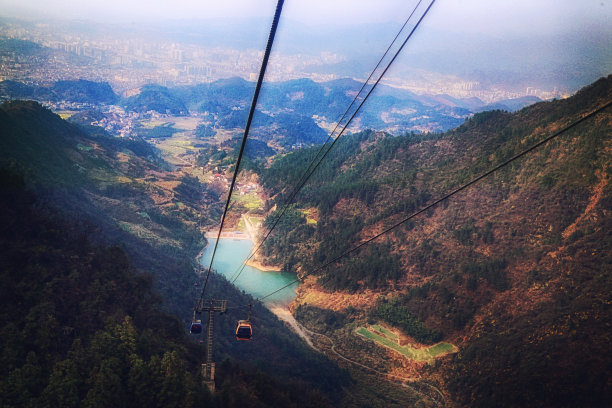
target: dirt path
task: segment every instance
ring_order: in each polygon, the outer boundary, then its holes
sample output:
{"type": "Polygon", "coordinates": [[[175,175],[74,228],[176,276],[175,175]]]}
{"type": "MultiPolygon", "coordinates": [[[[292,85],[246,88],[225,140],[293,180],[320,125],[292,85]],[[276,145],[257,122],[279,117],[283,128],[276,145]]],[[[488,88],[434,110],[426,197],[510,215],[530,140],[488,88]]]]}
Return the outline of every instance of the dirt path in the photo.
{"type": "Polygon", "coordinates": [[[306,329],[298,323],[286,306],[278,305],[271,305],[267,306],[279,319],[287,323],[296,334],[301,338],[312,348],[316,351],[322,353],[322,351],[317,348],[312,341],[312,340],[308,335],[306,329]]]}
{"type": "Polygon", "coordinates": [[[567,239],[577,230],[578,226],[583,220],[591,215],[596,206],[600,201],[603,194],[604,189],[608,183],[608,179],[606,178],[607,170],[607,166],[604,166],[604,169],[595,171],[595,174],[599,180],[599,183],[593,187],[592,194],[586,207],[582,214],[570,225],[563,231],[562,235],[564,239],[567,239]]]}
{"type": "MultiPolygon", "coordinates": [[[[311,335],[325,338],[330,344],[330,349],[338,358],[383,377],[391,378],[399,382],[402,387],[407,388],[418,394],[424,394],[424,392],[416,389],[414,384],[420,379],[413,377],[411,378],[398,376],[396,375],[383,372],[346,357],[338,352],[335,348],[335,344],[331,338],[323,334],[317,333],[300,325],[305,332],[311,335]],[[412,383],[414,385],[409,385],[408,383],[412,383]]],[[[428,388],[436,393],[440,400],[436,398],[431,398],[437,405],[442,404],[442,406],[446,406],[446,400],[442,392],[436,387],[430,384],[424,383],[419,383],[419,386],[428,388]]]]}
{"type": "MultiPolygon", "coordinates": [[[[311,336],[316,336],[324,338],[330,345],[330,351],[337,357],[342,360],[383,377],[386,377],[399,382],[402,387],[407,388],[418,394],[426,395],[423,391],[416,388],[416,383],[419,379],[414,377],[409,378],[383,372],[342,355],[335,349],[335,344],[331,338],[326,335],[309,330],[300,324],[293,316],[286,306],[280,305],[268,305],[267,307],[280,319],[288,324],[294,332],[308,344],[311,348],[324,355],[325,351],[316,347],[313,342],[311,336]]],[[[427,388],[436,394],[436,398],[432,398],[431,395],[428,395],[437,405],[446,406],[446,399],[443,393],[436,387],[430,384],[424,383],[418,383],[419,387],[423,388],[427,388]]]]}
{"type": "Polygon", "coordinates": [[[257,228],[253,225],[247,214],[242,214],[242,218],[245,224],[246,229],[248,234],[251,238],[251,240],[255,243],[257,237],[259,232],[257,228]]]}

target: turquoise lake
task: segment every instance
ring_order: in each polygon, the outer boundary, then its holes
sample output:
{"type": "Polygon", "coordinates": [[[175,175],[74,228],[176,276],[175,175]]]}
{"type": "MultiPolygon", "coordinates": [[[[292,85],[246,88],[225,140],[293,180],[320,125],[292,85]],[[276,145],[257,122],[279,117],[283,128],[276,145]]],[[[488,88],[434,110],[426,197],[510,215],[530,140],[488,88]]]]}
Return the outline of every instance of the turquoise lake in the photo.
{"type": "MultiPolygon", "coordinates": [[[[242,290],[256,298],[263,297],[292,282],[296,279],[296,274],[285,272],[266,272],[250,266],[246,266],[234,284],[242,290]]],[[[219,243],[212,268],[220,274],[231,280],[237,271],[250,254],[253,247],[252,241],[244,239],[239,240],[228,238],[222,238],[219,243]]],[[[282,304],[289,304],[296,296],[296,290],[298,282],[263,300],[265,303],[282,304]]],[[[214,247],[216,239],[208,239],[209,242],[200,259],[200,263],[206,268],[208,268],[214,247]]]]}

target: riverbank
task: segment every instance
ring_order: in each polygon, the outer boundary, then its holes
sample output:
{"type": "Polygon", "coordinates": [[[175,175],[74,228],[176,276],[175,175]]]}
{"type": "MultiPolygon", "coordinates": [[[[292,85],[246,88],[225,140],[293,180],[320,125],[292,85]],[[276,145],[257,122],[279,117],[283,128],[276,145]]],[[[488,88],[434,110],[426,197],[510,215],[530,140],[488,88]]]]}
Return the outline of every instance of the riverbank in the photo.
{"type": "MultiPolygon", "coordinates": [[[[251,239],[249,235],[241,231],[230,231],[228,232],[222,232],[219,238],[226,239],[247,240],[251,239]]],[[[218,231],[207,231],[204,236],[208,239],[216,239],[217,237],[218,231]]]]}
{"type": "Polygon", "coordinates": [[[265,272],[281,272],[282,270],[280,267],[272,265],[265,265],[258,261],[251,259],[252,260],[248,260],[245,264],[248,266],[250,266],[265,272]]]}
{"type": "MultiPolygon", "coordinates": [[[[295,298],[297,285],[295,273],[283,272],[273,266],[254,263],[243,265],[243,261],[248,258],[253,248],[253,242],[249,239],[236,239],[233,234],[231,238],[221,238],[220,244],[217,248],[213,268],[216,272],[231,280],[235,280],[234,284],[242,290],[256,298],[265,297],[267,301],[279,304],[288,304],[295,298]],[[242,270],[237,279],[235,275],[237,270],[242,270]]],[[[215,238],[209,238],[208,244],[204,249],[198,261],[207,268],[210,263],[212,253],[215,246],[215,238]]]]}
{"type": "Polygon", "coordinates": [[[315,346],[312,341],[310,337],[302,327],[296,320],[291,313],[287,306],[280,305],[274,304],[266,305],[271,312],[277,316],[280,320],[284,322],[301,338],[312,348],[317,351],[319,351],[315,346]]]}

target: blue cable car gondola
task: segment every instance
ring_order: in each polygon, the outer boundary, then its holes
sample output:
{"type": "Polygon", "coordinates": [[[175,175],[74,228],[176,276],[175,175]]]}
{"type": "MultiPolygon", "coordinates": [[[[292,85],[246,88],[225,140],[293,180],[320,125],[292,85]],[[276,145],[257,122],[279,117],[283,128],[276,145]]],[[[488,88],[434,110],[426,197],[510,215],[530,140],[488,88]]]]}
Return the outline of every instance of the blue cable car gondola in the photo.
{"type": "Polygon", "coordinates": [[[200,320],[195,320],[191,323],[190,328],[190,333],[193,334],[198,334],[202,333],[202,324],[200,320]]]}

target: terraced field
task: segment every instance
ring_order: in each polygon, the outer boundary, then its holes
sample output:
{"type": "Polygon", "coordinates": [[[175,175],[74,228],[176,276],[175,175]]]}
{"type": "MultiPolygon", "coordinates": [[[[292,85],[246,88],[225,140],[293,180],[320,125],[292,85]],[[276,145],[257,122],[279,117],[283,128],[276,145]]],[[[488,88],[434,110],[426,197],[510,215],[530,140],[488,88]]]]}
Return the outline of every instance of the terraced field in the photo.
{"type": "Polygon", "coordinates": [[[374,341],[381,345],[396,351],[408,358],[415,361],[425,361],[431,363],[437,358],[458,351],[457,347],[449,343],[442,342],[431,346],[415,347],[412,344],[400,345],[398,335],[385,327],[378,325],[373,325],[366,328],[362,327],[356,329],[356,333],[361,336],[374,341]]]}
{"type": "Polygon", "coordinates": [[[232,196],[233,200],[243,205],[247,210],[252,211],[261,209],[264,205],[263,201],[258,194],[254,192],[251,192],[243,195],[241,194],[236,194],[232,196]]]}

